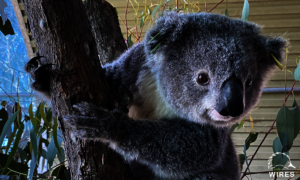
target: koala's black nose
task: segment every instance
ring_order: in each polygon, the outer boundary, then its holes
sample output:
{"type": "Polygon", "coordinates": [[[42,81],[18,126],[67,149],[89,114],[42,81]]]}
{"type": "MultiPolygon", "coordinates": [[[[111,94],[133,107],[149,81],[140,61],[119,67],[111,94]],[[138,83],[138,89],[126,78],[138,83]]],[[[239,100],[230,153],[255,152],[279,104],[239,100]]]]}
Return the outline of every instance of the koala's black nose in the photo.
{"type": "Polygon", "coordinates": [[[217,105],[216,110],[220,115],[225,116],[237,117],[243,113],[244,106],[243,99],[243,86],[241,82],[236,76],[233,76],[227,80],[223,85],[221,89],[221,95],[219,101],[217,105]]]}

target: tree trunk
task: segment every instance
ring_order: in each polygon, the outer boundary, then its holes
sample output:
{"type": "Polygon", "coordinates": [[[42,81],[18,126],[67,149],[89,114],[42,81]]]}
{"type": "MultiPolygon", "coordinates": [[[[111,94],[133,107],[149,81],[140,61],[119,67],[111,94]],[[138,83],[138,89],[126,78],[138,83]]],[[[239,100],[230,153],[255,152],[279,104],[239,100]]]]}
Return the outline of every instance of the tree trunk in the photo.
{"type": "Polygon", "coordinates": [[[108,2],[99,0],[87,0],[83,2],[86,10],[86,13],[89,19],[90,23],[92,27],[92,31],[96,41],[97,47],[99,54],[99,58],[102,64],[109,62],[111,62],[121,55],[127,48],[123,37],[121,31],[119,24],[118,17],[116,13],[116,9],[109,4],[108,2]]]}
{"type": "Polygon", "coordinates": [[[112,94],[110,89],[104,78],[104,74],[99,61],[96,43],[92,33],[92,29],[85,11],[86,8],[89,16],[99,16],[98,18],[94,17],[89,17],[93,27],[98,28],[93,30],[98,45],[98,49],[102,62],[110,61],[124,51],[125,47],[114,9],[107,2],[99,0],[86,1],[85,7],[81,0],[23,0],[24,7],[27,14],[33,36],[39,50],[39,54],[47,58],[42,60],[42,64],[46,64],[52,63],[53,75],[51,98],[52,98],[52,105],[60,123],[59,127],[62,132],[70,171],[72,179],[78,179],[125,180],[130,179],[131,175],[130,169],[127,163],[117,154],[106,146],[98,142],[88,141],[84,141],[74,137],[67,124],[63,124],[62,117],[73,112],[72,105],[82,101],[90,102],[97,106],[111,109],[114,107],[112,94]],[[90,7],[102,7],[98,13],[90,7]]]}

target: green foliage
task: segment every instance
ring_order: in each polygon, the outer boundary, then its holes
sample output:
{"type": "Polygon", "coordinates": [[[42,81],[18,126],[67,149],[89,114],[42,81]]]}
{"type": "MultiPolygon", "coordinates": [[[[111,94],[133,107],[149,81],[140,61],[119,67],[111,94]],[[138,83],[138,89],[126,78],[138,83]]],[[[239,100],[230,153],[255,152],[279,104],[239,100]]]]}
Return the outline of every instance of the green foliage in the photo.
{"type": "MultiPolygon", "coordinates": [[[[58,150],[59,155],[62,156],[60,149],[60,145],[61,141],[59,144],[57,136],[58,136],[58,134],[57,129],[58,131],[57,127],[58,128],[57,118],[55,116],[54,120],[53,133],[53,141],[57,150],[58,150]]],[[[62,138],[60,138],[61,140],[62,142],[62,138]]]]}
{"type": "Polygon", "coordinates": [[[14,142],[13,148],[12,148],[10,153],[6,164],[4,168],[3,169],[4,172],[10,164],[14,156],[14,155],[17,151],[19,142],[24,129],[24,124],[22,123],[19,128],[18,130],[18,134],[17,132],[16,138],[14,142]]]}
{"type": "Polygon", "coordinates": [[[237,130],[241,128],[241,126],[242,128],[245,122],[245,118],[239,123],[233,124],[230,129],[230,131],[231,135],[236,128],[237,128],[237,130]]]}
{"type": "MultiPolygon", "coordinates": [[[[33,107],[31,103],[28,110],[29,116],[24,116],[24,119],[22,120],[21,108],[17,102],[13,108],[15,113],[8,118],[7,112],[3,107],[0,111],[0,117],[3,122],[0,139],[2,144],[8,129],[9,130],[14,122],[14,132],[10,135],[7,146],[1,148],[5,148],[5,150],[10,153],[3,158],[2,159],[0,155],[0,163],[1,167],[4,167],[0,172],[3,176],[9,173],[9,176],[16,175],[23,179],[24,179],[28,176],[29,179],[33,179],[39,177],[47,178],[53,170],[47,171],[47,174],[37,174],[37,169],[41,156],[43,159],[43,164],[45,163],[45,159],[47,159],[49,164],[50,169],[56,156],[63,167],[62,172],[64,173],[58,174],[61,179],[70,179],[70,175],[68,171],[64,166],[65,162],[65,156],[64,149],[60,146],[62,143],[62,136],[58,130],[57,131],[58,126],[57,119],[55,118],[53,127],[52,124],[52,112],[51,108],[45,108],[45,103],[40,103],[38,107],[36,112],[33,112],[33,107]],[[24,121],[28,121],[29,119],[33,127],[30,131],[30,133],[27,129],[23,135],[24,127],[24,121]],[[25,135],[26,133],[30,138],[30,140],[24,148],[24,145],[20,146],[20,141],[21,137],[26,139],[25,135]],[[51,142],[41,136],[46,131],[50,136],[51,142]],[[28,172],[28,166],[23,164],[23,163],[27,164],[30,159],[30,167],[28,172]],[[16,162],[19,160],[14,158],[18,156],[22,163],[19,163],[16,162]],[[42,148],[43,143],[47,147],[47,151],[42,148]],[[13,143],[13,147],[9,148],[11,143],[13,143]],[[19,155],[15,156],[17,152],[19,155]]],[[[4,107],[7,103],[2,103],[4,107]]]]}
{"type": "Polygon", "coordinates": [[[155,52],[156,49],[160,46],[161,42],[157,44],[156,46],[150,53],[151,55],[154,51],[155,52]]]}
{"type": "Polygon", "coordinates": [[[299,133],[300,129],[300,112],[299,107],[295,99],[294,100],[293,104],[291,110],[291,111],[293,115],[295,123],[294,126],[294,139],[296,138],[299,133]]]}
{"type": "Polygon", "coordinates": [[[239,123],[235,123],[237,124],[233,124],[230,129],[230,133],[234,133],[232,132],[236,129],[235,128],[239,126],[239,123]]]}
{"type": "Polygon", "coordinates": [[[131,38],[131,33],[128,37],[128,44],[129,48],[133,46],[134,44],[134,43],[131,38]]]}
{"type": "Polygon", "coordinates": [[[2,132],[4,126],[8,119],[8,114],[4,107],[0,110],[0,117],[1,121],[0,122],[0,132],[2,132]]]}
{"type": "Polygon", "coordinates": [[[282,71],[284,68],[283,66],[277,59],[273,54],[271,54],[272,58],[273,58],[274,62],[278,68],[282,71]]]}
{"type": "MultiPolygon", "coordinates": [[[[54,136],[52,136],[52,140],[51,140],[49,145],[48,148],[47,154],[46,154],[49,166],[50,167],[52,166],[54,159],[56,156],[59,148],[57,149],[55,145],[54,136]]],[[[59,146],[60,146],[63,140],[61,134],[59,130],[57,133],[57,141],[59,142],[57,142],[59,146]]]]}
{"type": "Polygon", "coordinates": [[[154,15],[159,8],[163,5],[164,5],[172,0],[167,0],[167,1],[158,5],[153,9],[152,14],[152,18],[154,18],[154,15]]]}
{"type": "Polygon", "coordinates": [[[244,118],[239,124],[237,128],[237,129],[241,129],[239,128],[243,127],[244,124],[246,119],[244,118]]]}
{"type": "Polygon", "coordinates": [[[0,140],[0,145],[2,145],[4,138],[7,133],[11,127],[12,124],[16,118],[16,117],[18,113],[18,111],[11,116],[9,118],[5,124],[3,129],[1,133],[0,140]]]}
{"type": "Polygon", "coordinates": [[[285,155],[282,154],[282,151],[283,147],[281,144],[281,143],[278,137],[276,137],[273,142],[273,149],[274,155],[272,159],[272,166],[275,168],[272,170],[278,171],[282,170],[282,169],[288,160],[288,159],[286,155],[288,155],[289,155],[289,152],[283,152],[285,155]]]}
{"type": "MultiPolygon", "coordinates": [[[[294,114],[285,106],[283,106],[280,110],[277,115],[276,121],[276,125],[278,134],[278,136],[283,147],[282,151],[283,150],[285,152],[289,151],[293,144],[294,137],[295,121],[298,119],[295,119],[294,114]]],[[[294,111],[296,111],[295,108],[294,111]]]]}
{"type": "MultiPolygon", "coordinates": [[[[243,149],[244,154],[240,154],[239,157],[241,159],[240,155],[241,156],[244,156],[244,158],[241,158],[245,160],[244,161],[241,165],[240,163],[241,166],[241,170],[244,163],[245,162],[246,162],[247,168],[250,173],[250,171],[249,166],[247,158],[247,154],[246,152],[249,148],[251,143],[255,142],[257,138],[258,134],[257,132],[250,132],[248,136],[245,141],[244,147],[244,151],[243,149]]],[[[241,161],[240,162],[241,164],[241,161]]]]}
{"type": "Polygon", "coordinates": [[[67,170],[65,166],[63,165],[61,166],[59,166],[55,169],[54,170],[51,175],[56,177],[57,178],[61,180],[67,180],[71,179],[70,174],[67,170]]]}
{"type": "MultiPolygon", "coordinates": [[[[27,174],[28,172],[28,166],[25,164],[20,163],[13,161],[8,165],[8,166],[6,170],[4,172],[2,169],[1,174],[3,175],[7,175],[5,174],[9,173],[9,175],[18,175],[27,174]],[[21,172],[19,173],[14,173],[16,172],[21,172]],[[11,171],[12,170],[14,171],[11,171]],[[21,173],[23,174],[20,174],[21,173]]],[[[9,156],[10,155],[1,154],[0,152],[0,165],[1,167],[5,167],[7,160],[8,162],[9,156]]]]}
{"type": "Polygon", "coordinates": [[[144,24],[145,19],[144,15],[142,18],[141,16],[140,27],[141,28],[142,28],[144,24]]]}
{"type": "Polygon", "coordinates": [[[225,16],[229,17],[228,13],[228,9],[226,7],[225,12],[225,16]]]}
{"type": "Polygon", "coordinates": [[[259,133],[252,131],[254,132],[250,132],[246,140],[245,139],[245,144],[246,150],[248,150],[250,146],[250,143],[252,143],[256,141],[258,134],[259,133]]]}
{"type": "Polygon", "coordinates": [[[245,155],[244,154],[240,154],[238,155],[239,159],[240,166],[241,172],[243,168],[243,164],[245,163],[245,155]]]}
{"type": "Polygon", "coordinates": [[[42,102],[39,107],[40,107],[39,110],[41,117],[44,121],[44,123],[47,125],[45,126],[50,126],[50,125],[45,115],[44,110],[44,105],[42,102]]]}
{"type": "Polygon", "coordinates": [[[32,156],[34,156],[36,160],[37,158],[38,160],[38,138],[36,132],[32,129],[30,132],[30,138],[31,142],[30,143],[32,144],[30,144],[32,148],[32,156]]]}
{"type": "Polygon", "coordinates": [[[298,63],[297,67],[294,72],[294,78],[296,81],[300,81],[300,69],[299,65],[300,63],[298,63]]]}

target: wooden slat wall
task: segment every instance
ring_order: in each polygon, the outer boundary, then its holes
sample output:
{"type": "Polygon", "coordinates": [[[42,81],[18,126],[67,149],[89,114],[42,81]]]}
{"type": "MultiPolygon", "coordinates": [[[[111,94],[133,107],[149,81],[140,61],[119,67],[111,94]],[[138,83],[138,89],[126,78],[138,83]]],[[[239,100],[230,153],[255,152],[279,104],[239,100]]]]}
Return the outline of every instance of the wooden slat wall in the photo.
{"type": "MultiPolygon", "coordinates": [[[[25,11],[22,1],[23,0],[11,0],[13,1],[17,1],[19,5],[20,10],[23,17],[23,20],[25,24],[26,30],[27,32],[25,33],[29,35],[28,36],[30,42],[29,47],[30,45],[32,49],[31,51],[33,52],[28,53],[29,58],[32,58],[33,57],[33,53],[37,52],[38,50],[36,45],[32,36],[32,34],[29,28],[28,18],[25,11]]],[[[28,46],[28,42],[25,42],[25,45],[28,46]]],[[[22,32],[24,31],[22,28],[22,32]]]]}
{"type": "MultiPolygon", "coordinates": [[[[249,0],[250,8],[250,12],[249,21],[257,23],[264,27],[262,32],[270,36],[279,36],[284,35],[290,42],[288,50],[287,66],[289,70],[293,71],[296,67],[296,59],[300,54],[300,0],[249,0]]],[[[253,117],[255,124],[254,131],[260,132],[260,133],[256,142],[252,144],[247,153],[249,155],[253,154],[259,144],[275,118],[284,100],[284,93],[264,93],[261,98],[257,109],[252,111],[251,116],[253,117]]],[[[263,144],[251,165],[250,172],[268,171],[267,165],[267,161],[273,152],[272,147],[273,140],[276,136],[275,129],[269,135],[263,144]]],[[[228,0],[227,6],[228,8],[229,16],[233,18],[240,18],[241,16],[244,0],[228,0]]],[[[123,33],[125,34],[124,16],[126,7],[126,0],[109,0],[117,9],[120,21],[120,25],[123,33]]],[[[238,153],[243,153],[244,142],[248,134],[242,129],[235,131],[232,136],[236,145],[238,153]]],[[[268,87],[285,87],[285,73],[277,69],[267,86],[268,87]]],[[[293,147],[290,151],[290,157],[294,166],[300,165],[300,134],[295,141],[293,147]]],[[[128,14],[128,28],[132,28],[135,26],[134,21],[134,11],[131,5],[129,3],[128,14]]],[[[224,14],[226,6],[225,2],[221,3],[212,13],[224,14]]],[[[287,78],[286,86],[291,87],[294,79],[292,73],[287,73],[287,78]]],[[[252,179],[271,179],[268,174],[260,174],[258,175],[252,175],[252,179]]],[[[209,10],[221,0],[207,0],[207,9],[209,10]]],[[[300,104],[300,93],[295,93],[295,97],[300,104]]],[[[200,10],[204,11],[204,5],[203,1],[200,1],[200,10]]],[[[288,107],[292,104],[292,96],[287,102],[288,107]]],[[[138,14],[139,16],[144,8],[142,3],[138,14]]],[[[250,125],[246,124],[246,130],[250,130],[250,125]]],[[[146,30],[152,25],[148,25],[143,29],[146,30]]],[[[299,87],[299,82],[297,82],[295,87],[299,87]]],[[[138,0],[137,2],[141,3],[145,1],[138,0]]],[[[174,4],[173,0],[168,4],[174,4]]],[[[183,7],[181,2],[179,7],[183,7]]],[[[277,178],[280,179],[289,179],[287,178],[277,178]]],[[[249,121],[249,116],[246,117],[249,121]]],[[[133,0],[131,1],[135,4],[133,0]]]]}

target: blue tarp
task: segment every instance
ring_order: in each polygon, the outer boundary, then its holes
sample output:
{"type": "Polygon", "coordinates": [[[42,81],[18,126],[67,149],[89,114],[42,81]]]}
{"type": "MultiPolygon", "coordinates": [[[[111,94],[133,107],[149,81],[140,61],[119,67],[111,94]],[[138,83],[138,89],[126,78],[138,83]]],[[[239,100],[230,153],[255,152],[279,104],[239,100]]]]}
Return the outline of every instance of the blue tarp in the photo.
{"type": "MultiPolygon", "coordinates": [[[[27,53],[25,45],[19,25],[12,4],[10,0],[4,0],[7,4],[9,6],[5,8],[5,13],[8,14],[8,18],[11,22],[15,33],[15,35],[9,35],[5,36],[0,31],[0,93],[0,101],[6,100],[9,104],[13,104],[13,101],[17,101],[16,97],[9,98],[7,97],[3,97],[4,94],[16,94],[17,92],[26,94],[31,92],[30,85],[30,80],[28,75],[24,72],[23,68],[25,64],[29,59],[27,53]]],[[[28,97],[20,97],[19,101],[22,108],[28,107],[30,103],[32,98],[28,97]]]]}

